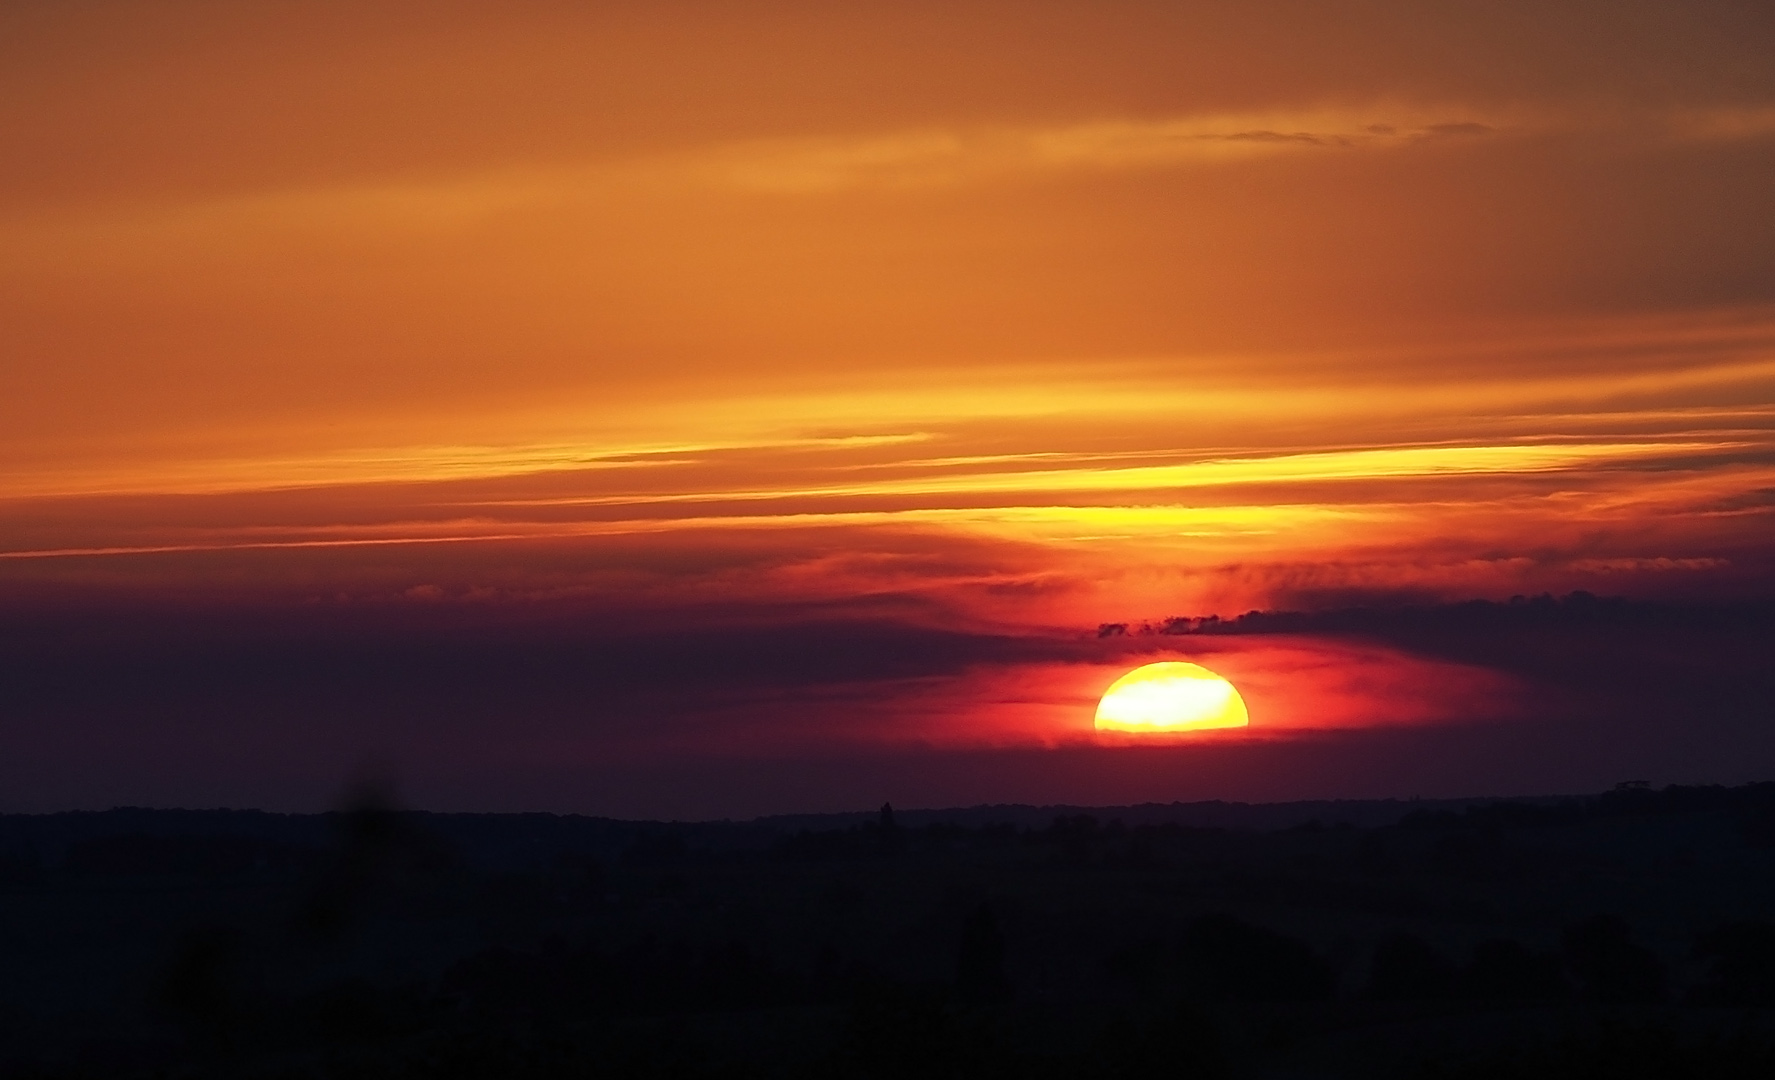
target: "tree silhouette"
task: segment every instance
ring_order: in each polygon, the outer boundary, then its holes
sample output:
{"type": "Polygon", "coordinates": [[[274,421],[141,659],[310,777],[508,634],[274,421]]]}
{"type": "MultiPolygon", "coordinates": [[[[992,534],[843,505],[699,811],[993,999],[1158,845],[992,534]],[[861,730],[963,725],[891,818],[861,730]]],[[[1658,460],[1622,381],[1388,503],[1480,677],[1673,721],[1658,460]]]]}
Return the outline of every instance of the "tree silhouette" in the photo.
{"type": "Polygon", "coordinates": [[[1377,1000],[1433,1000],[1449,997],[1455,989],[1456,968],[1454,963],[1416,935],[1401,933],[1392,935],[1379,941],[1374,950],[1367,995],[1377,1000]]]}
{"type": "Polygon", "coordinates": [[[1196,919],[1186,929],[1179,944],[1179,956],[1189,981],[1202,993],[1239,1000],[1260,1001],[1304,1001],[1329,999],[1335,987],[1335,976],[1329,964],[1302,941],[1237,919],[1229,914],[1211,914],[1196,919]]]}
{"type": "Polygon", "coordinates": [[[1598,915],[1566,929],[1562,936],[1562,949],[1566,964],[1588,996],[1603,1003],[1655,1003],[1664,1000],[1666,980],[1665,967],[1655,954],[1632,941],[1628,926],[1621,918],[1611,915],[1598,915]]]}
{"type": "Polygon", "coordinates": [[[1707,975],[1693,993],[1697,1003],[1742,1007],[1775,1004],[1775,924],[1758,921],[1726,923],[1700,936],[1693,953],[1708,964],[1707,975]]]}
{"type": "Polygon", "coordinates": [[[995,915],[990,906],[982,904],[967,915],[963,922],[957,961],[957,989],[964,1000],[983,1002],[999,1000],[1009,995],[1009,984],[1005,970],[1005,946],[995,915]]]}
{"type": "Polygon", "coordinates": [[[1461,972],[1458,985],[1463,996],[1483,1000],[1538,1000],[1563,996],[1568,989],[1557,957],[1551,954],[1532,951],[1519,942],[1511,939],[1488,939],[1475,946],[1471,963],[1461,972]]]}

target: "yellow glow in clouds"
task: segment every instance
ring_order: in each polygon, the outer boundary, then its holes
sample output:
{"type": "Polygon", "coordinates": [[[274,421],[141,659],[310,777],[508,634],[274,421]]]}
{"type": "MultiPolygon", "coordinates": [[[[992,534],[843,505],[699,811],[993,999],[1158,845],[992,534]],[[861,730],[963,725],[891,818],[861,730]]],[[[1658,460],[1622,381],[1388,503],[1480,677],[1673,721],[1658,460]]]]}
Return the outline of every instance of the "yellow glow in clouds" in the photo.
{"type": "Polygon", "coordinates": [[[1144,733],[1164,733],[1248,726],[1248,711],[1239,693],[1229,682],[1205,668],[1188,662],[1160,662],[1142,666],[1121,677],[1106,690],[1098,706],[1095,721],[1096,730],[1144,733]]]}

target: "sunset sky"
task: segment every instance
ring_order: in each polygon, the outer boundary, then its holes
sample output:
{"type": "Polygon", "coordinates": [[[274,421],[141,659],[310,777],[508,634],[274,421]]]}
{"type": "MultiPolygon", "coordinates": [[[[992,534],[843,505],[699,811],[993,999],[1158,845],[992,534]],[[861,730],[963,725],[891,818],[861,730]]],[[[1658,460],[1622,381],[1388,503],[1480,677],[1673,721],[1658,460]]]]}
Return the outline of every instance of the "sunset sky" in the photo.
{"type": "Polygon", "coordinates": [[[813,3],[13,2],[0,20],[0,811],[140,804],[322,808],[360,771],[388,772],[415,806],[699,817],[905,805],[1549,793],[1616,783],[1775,779],[1775,9],[1763,2],[813,3]],[[1090,730],[1097,694],[1131,665],[1164,658],[1201,662],[1241,687],[1252,728],[1160,745],[1104,744],[1090,730]],[[1329,618],[1269,633],[1140,634],[1173,616],[1417,610],[1357,633],[1329,618]],[[1506,602],[1577,591],[1624,599],[1604,612],[1506,602]],[[1506,604],[1495,620],[1470,618],[1472,599],[1506,604]]]}

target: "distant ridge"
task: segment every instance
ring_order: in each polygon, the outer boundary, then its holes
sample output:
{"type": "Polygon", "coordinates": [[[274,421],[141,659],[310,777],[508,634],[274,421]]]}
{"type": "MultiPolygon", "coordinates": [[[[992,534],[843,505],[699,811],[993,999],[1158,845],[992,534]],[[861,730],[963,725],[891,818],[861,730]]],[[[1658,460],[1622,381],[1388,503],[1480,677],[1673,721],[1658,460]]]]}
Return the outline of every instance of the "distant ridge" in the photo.
{"type": "MultiPolygon", "coordinates": [[[[697,854],[710,857],[769,850],[805,833],[865,832],[882,820],[882,808],[839,813],[776,815],[745,821],[645,821],[547,813],[461,813],[417,811],[370,805],[353,810],[295,815],[254,810],[114,808],[110,810],[0,815],[0,883],[20,868],[106,860],[130,845],[140,859],[174,865],[240,862],[293,865],[335,846],[369,813],[469,865],[488,870],[542,869],[576,858],[621,863],[697,854]]],[[[1758,837],[1757,843],[1775,845],[1775,781],[1740,785],[1673,785],[1660,789],[1632,780],[1605,792],[1586,795],[1438,799],[1308,800],[1272,803],[1205,801],[1102,806],[1008,804],[939,809],[895,809],[893,823],[909,830],[944,824],[969,829],[1004,825],[1027,833],[1044,830],[1059,818],[1089,817],[1106,826],[1116,821],[1129,828],[1164,826],[1262,833],[1305,827],[1374,829],[1394,826],[1486,828],[1555,824],[1590,816],[1729,812],[1758,837]]]]}
{"type": "MultiPolygon", "coordinates": [[[[1147,803],[1113,806],[997,804],[941,809],[894,809],[895,820],[902,826],[919,827],[934,824],[951,824],[975,828],[1003,823],[1023,828],[1046,827],[1055,817],[1088,815],[1103,823],[1118,820],[1127,826],[1160,825],[1266,831],[1291,828],[1316,821],[1325,826],[1347,825],[1359,828],[1389,827],[1415,811],[1463,811],[1471,807],[1503,803],[1552,804],[1573,800],[1582,796],[1487,797],[1442,799],[1308,800],[1272,803],[1250,803],[1215,800],[1191,802],[1147,803]]],[[[757,818],[749,824],[780,832],[817,831],[846,828],[878,819],[879,810],[837,813],[778,815],[757,818]]]]}
{"type": "MultiPolygon", "coordinates": [[[[851,812],[767,816],[747,821],[650,821],[540,812],[437,812],[401,809],[393,813],[449,846],[474,865],[492,869],[517,869],[546,865],[566,852],[614,861],[640,843],[669,834],[689,849],[712,853],[762,850],[798,833],[840,831],[879,821],[879,807],[851,812]]],[[[1128,827],[1161,825],[1263,832],[1309,825],[1373,828],[1394,825],[1415,811],[1460,813],[1470,808],[1502,803],[1549,804],[1572,801],[1574,797],[1474,798],[1453,799],[1314,800],[1274,803],[1213,801],[1156,803],[1113,806],[999,804],[957,808],[895,810],[895,823],[912,829],[943,823],[972,829],[1003,824],[1024,830],[1044,829],[1058,817],[1089,816],[1104,824],[1117,821],[1128,827]]],[[[105,838],[130,837],[250,839],[282,849],[323,850],[338,841],[345,815],[338,811],[302,814],[236,809],[164,809],[121,807],[103,811],[70,811],[42,814],[0,814],[0,861],[25,856],[52,866],[62,863],[71,849],[105,838]]]]}

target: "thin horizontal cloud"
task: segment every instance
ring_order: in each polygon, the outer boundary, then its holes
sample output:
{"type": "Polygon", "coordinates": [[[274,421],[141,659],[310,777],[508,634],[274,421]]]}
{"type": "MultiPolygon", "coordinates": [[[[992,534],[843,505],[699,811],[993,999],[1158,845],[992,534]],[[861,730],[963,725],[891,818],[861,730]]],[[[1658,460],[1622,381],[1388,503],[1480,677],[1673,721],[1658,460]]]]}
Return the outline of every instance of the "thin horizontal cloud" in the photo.
{"type": "MultiPolygon", "coordinates": [[[[867,186],[922,187],[1072,170],[1116,171],[1236,162],[1284,154],[1389,150],[1433,142],[1535,130],[1533,120],[1452,106],[1445,108],[1357,107],[1147,118],[1109,118],[1043,125],[946,127],[707,143],[667,154],[496,166],[449,175],[415,176],[253,192],[182,203],[113,205],[98,212],[76,207],[49,213],[34,207],[12,226],[11,249],[52,256],[54,241],[83,237],[91,243],[117,242],[119,228],[151,236],[219,237],[244,229],[309,231],[326,222],[400,232],[448,229],[529,206],[569,204],[592,198],[655,197],[665,190],[716,187],[780,193],[812,193],[867,186]]],[[[1731,120],[1701,116],[1689,123],[1709,132],[1733,131],[1731,120]]]]}
{"type": "Polygon", "coordinates": [[[1775,137],[1775,106],[1720,108],[1684,110],[1666,114],[1664,122],[1668,130],[1679,137],[1703,141],[1741,141],[1762,140],[1775,137]]]}
{"type": "Polygon", "coordinates": [[[1400,115],[1401,110],[1337,109],[1301,112],[1190,116],[1149,119],[1113,119],[1040,127],[1013,127],[918,131],[851,138],[762,141],[715,149],[690,169],[716,180],[763,191],[812,192],[867,185],[919,186],[984,180],[1007,174],[1075,169],[1124,170],[1229,162],[1287,153],[1397,149],[1433,140],[1494,135],[1514,127],[1507,119],[1453,119],[1447,111],[1400,115]]]}
{"type": "Polygon", "coordinates": [[[746,451],[788,451],[812,449],[850,449],[926,441],[932,436],[922,431],[832,436],[778,435],[705,442],[543,443],[520,445],[458,445],[358,448],[311,456],[170,463],[127,480],[103,476],[51,478],[27,475],[8,477],[0,470],[0,483],[9,482],[10,496],[119,494],[127,492],[208,493],[414,481],[434,482],[493,476],[520,476],[538,472],[624,470],[685,466],[706,455],[746,451]]]}
{"type": "MultiPolygon", "coordinates": [[[[849,466],[825,460],[810,463],[809,471],[821,476],[893,469],[909,475],[813,485],[760,488],[667,483],[667,490],[626,490],[605,494],[480,500],[452,505],[495,506],[609,505],[732,500],[1023,491],[1118,491],[1284,482],[1471,474],[1545,472],[1615,461],[1725,453],[1762,446],[1769,432],[1748,427],[1732,433],[1738,438],[1643,438],[1631,441],[1543,438],[1503,444],[1444,444],[1389,446],[1244,456],[1221,456],[1180,449],[1074,454],[1054,451],[890,460],[849,466]],[[1030,466],[1026,468],[963,471],[955,467],[977,465],[1030,466]],[[1174,459],[1160,464],[1127,464],[1156,458],[1174,459]]],[[[887,436],[704,447],[693,457],[652,460],[638,447],[605,456],[579,456],[565,449],[539,457],[533,470],[513,466],[508,458],[498,476],[570,470],[582,486],[609,486],[588,481],[603,471],[643,466],[708,464],[724,450],[778,450],[811,445],[848,448],[920,441],[928,436],[887,436]]],[[[486,475],[466,467],[459,473],[447,470],[422,477],[438,482],[486,475]]],[[[335,483],[373,482],[390,478],[376,474],[364,480],[352,477],[335,478],[335,483]]],[[[687,451],[672,449],[655,453],[676,455],[687,451]]]]}
{"type": "Polygon", "coordinates": [[[1174,464],[972,473],[779,489],[750,489],[632,495],[626,494],[518,501],[517,505],[609,505],[697,501],[974,493],[1093,491],[1148,491],[1225,485],[1459,475],[1549,472],[1653,457],[1713,453],[1742,448],[1749,444],[1704,442],[1634,442],[1394,447],[1207,460],[1174,464]]]}
{"type": "MultiPolygon", "coordinates": [[[[1558,446],[1400,448],[1161,466],[932,477],[916,481],[759,491],[716,491],[476,501],[476,516],[420,517],[451,503],[423,497],[388,508],[393,520],[355,524],[234,526],[220,529],[183,528],[178,537],[127,543],[25,547],[0,552],[4,560],[421,544],[588,539],[652,533],[897,527],[1000,534],[1058,543],[1137,539],[1296,542],[1304,535],[1382,534],[1410,526],[1428,507],[1441,516],[1476,513],[1497,521],[1575,514],[1597,523],[1654,512],[1759,515],[1764,507],[1709,512],[1707,505],[1775,480],[1775,468],[1735,467],[1712,473],[1658,468],[1671,455],[1721,452],[1719,443],[1638,443],[1558,446]],[[1449,479],[1551,475],[1599,468],[1620,469],[1629,489],[1617,492],[1591,472],[1570,481],[1591,489],[1580,504],[1569,493],[1558,506],[1537,495],[1522,502],[1459,495],[1445,486],[1449,479]],[[1213,505],[1180,505],[1169,492],[1216,486],[1253,487],[1245,501],[1213,505]],[[1393,501],[1338,502],[1333,483],[1404,482],[1393,501]],[[1323,502],[1257,501],[1266,487],[1314,484],[1323,502]],[[856,501],[889,495],[913,497],[911,506],[858,510],[856,501]],[[960,495],[967,505],[933,506],[919,496],[960,495]],[[1119,505],[1132,490],[1157,497],[1144,505],[1119,505]],[[777,504],[761,512],[742,509],[765,501],[777,504]],[[1078,502],[1039,501],[1069,494],[1078,502]]],[[[1710,569],[1726,565],[1722,559],[1643,560],[1632,558],[1573,563],[1583,573],[1638,569],[1710,569]]],[[[112,536],[128,533],[129,527],[113,521],[105,529],[112,536]]]]}
{"type": "Polygon", "coordinates": [[[1465,141],[1488,137],[1635,131],[1685,140],[1729,141],[1765,139],[1775,134],[1775,108],[1724,108],[1672,111],[1613,110],[1607,113],[1545,109],[1532,113],[1481,112],[1460,106],[1433,109],[1385,107],[1350,107],[1284,112],[1102,120],[1054,126],[924,130],[846,138],[773,140],[716,148],[686,159],[692,172],[742,187],[781,192],[814,192],[864,186],[920,186],[982,181],[1013,174],[1076,169],[1107,170],[1146,169],[1235,162],[1282,154],[1400,150],[1431,142],[1465,141]]]}
{"type": "Polygon", "coordinates": [[[1037,125],[950,126],[826,136],[791,136],[711,143],[662,155],[502,166],[450,175],[255,192],[195,203],[129,208],[100,215],[34,212],[16,225],[13,247],[40,250],[26,241],[35,233],[45,241],[75,233],[102,239],[104,231],[130,227],[151,234],[201,235],[250,228],[300,228],[331,220],[400,231],[447,229],[529,207],[711,187],[786,194],[828,192],[867,187],[911,188],[980,183],[1074,171],[1108,172],[1232,164],[1274,156],[1401,151],[1424,145],[1543,135],[1634,134],[1651,141],[1756,141],[1775,136],[1775,107],[1586,110],[1550,108],[1508,111],[1451,104],[1440,107],[1377,105],[1137,118],[1115,117],[1037,125]]]}
{"type": "Polygon", "coordinates": [[[1650,557],[1644,558],[1583,559],[1573,561],[1571,565],[1574,569],[1592,573],[1629,573],[1703,571],[1720,569],[1730,565],[1729,560],[1718,558],[1684,558],[1650,557]]]}
{"type": "Polygon", "coordinates": [[[629,517],[589,521],[547,522],[485,518],[384,524],[234,529],[186,542],[0,551],[0,559],[42,559],[235,551],[267,551],[391,545],[579,539],[670,531],[821,529],[897,526],[956,528],[1011,528],[1081,540],[1155,533],[1171,536],[1256,536],[1305,525],[1374,520],[1397,512],[1388,508],[1285,504],[1216,507],[1023,505],[860,511],[843,509],[755,514],[629,517]]]}
{"type": "MultiPolygon", "coordinates": [[[[1623,359],[1607,342],[1595,343],[1597,369],[1484,380],[1477,371],[1417,381],[1392,369],[1431,360],[1465,369],[1518,362],[1507,346],[1494,345],[1445,359],[1442,351],[1413,350],[1363,359],[1368,375],[1329,377],[1314,358],[1263,358],[1247,361],[1256,372],[1241,379],[1218,371],[1220,359],[1140,358],[1075,365],[990,369],[953,383],[934,376],[923,390],[870,385],[849,390],[750,392],[635,404],[620,421],[568,412],[513,416],[508,426],[523,432],[602,427],[604,438],[481,444],[346,446],[303,455],[198,457],[157,461],[141,454],[125,468],[110,460],[86,467],[63,462],[0,465],[0,496],[16,498],[111,493],[210,493],[394,482],[430,482],[565,472],[664,473],[735,452],[834,452],[921,445],[946,446],[969,426],[1012,419],[1030,424],[1135,425],[1184,415],[1260,425],[1342,418],[1360,430],[1396,424],[1391,418],[1420,417],[1438,433],[1467,430],[1525,437],[1571,429],[1651,432],[1680,441],[1684,433],[1725,443],[1766,433],[1775,408],[1751,403],[1634,409],[1630,403],[1694,391],[1741,399],[1775,377],[1766,325],[1730,337],[1614,342],[1633,354],[1623,359]],[[1604,399],[1622,403],[1622,408],[1568,412],[1552,407],[1604,399]],[[1208,369],[1194,376],[1174,373],[1193,366],[1208,369]],[[686,423],[702,437],[685,438],[686,423]],[[1284,382],[1265,372],[1290,373],[1284,382]]],[[[931,470],[997,462],[1090,461],[1177,456],[1177,447],[1095,456],[1060,450],[899,457],[859,462],[826,457],[820,467],[931,470]]],[[[1189,447],[1194,456],[1240,456],[1238,444],[1189,447]]],[[[662,482],[675,495],[686,494],[681,484],[662,482]]]]}

